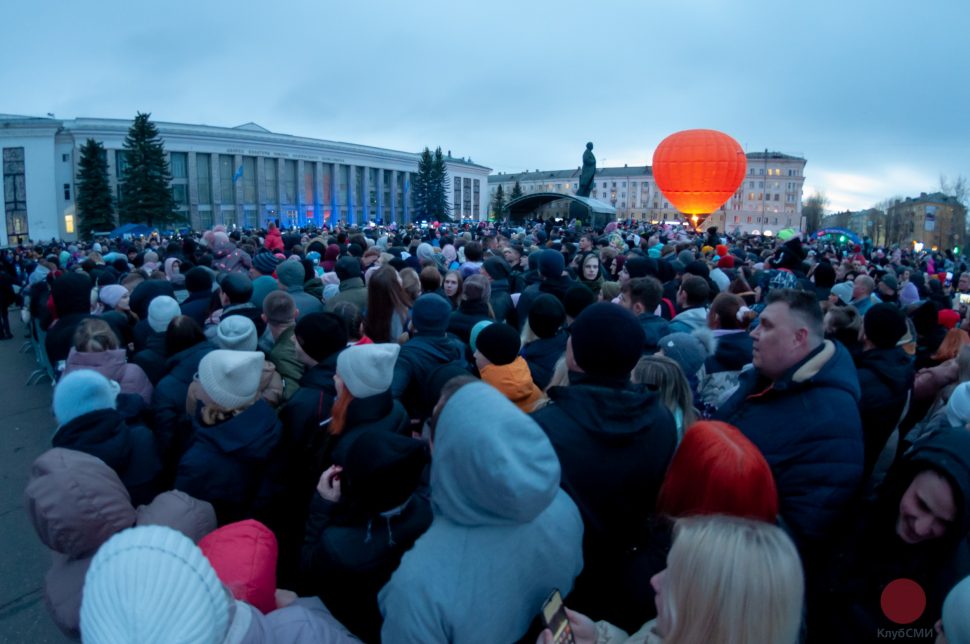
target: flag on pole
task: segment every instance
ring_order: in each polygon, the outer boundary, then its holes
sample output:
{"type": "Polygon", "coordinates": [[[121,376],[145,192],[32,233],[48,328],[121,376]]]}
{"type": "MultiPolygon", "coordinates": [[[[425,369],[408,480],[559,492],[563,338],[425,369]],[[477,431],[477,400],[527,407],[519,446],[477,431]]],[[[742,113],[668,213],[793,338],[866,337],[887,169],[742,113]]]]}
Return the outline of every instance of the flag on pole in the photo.
{"type": "Polygon", "coordinates": [[[232,178],[233,183],[236,183],[243,175],[243,165],[240,165],[235,172],[232,178]]]}

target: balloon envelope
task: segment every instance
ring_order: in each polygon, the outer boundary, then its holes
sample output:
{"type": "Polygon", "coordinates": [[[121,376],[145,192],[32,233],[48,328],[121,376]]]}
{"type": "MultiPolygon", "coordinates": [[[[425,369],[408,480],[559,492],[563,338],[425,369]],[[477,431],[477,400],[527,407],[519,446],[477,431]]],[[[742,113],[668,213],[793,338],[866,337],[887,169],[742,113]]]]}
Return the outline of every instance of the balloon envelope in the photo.
{"type": "Polygon", "coordinates": [[[747,170],[746,157],[741,147],[733,138],[719,131],[703,129],[695,129],[678,132],[667,137],[659,144],[654,153],[652,169],[657,185],[667,200],[681,212],[691,215],[708,215],[722,206],[735,192],[742,183],[747,170]]]}

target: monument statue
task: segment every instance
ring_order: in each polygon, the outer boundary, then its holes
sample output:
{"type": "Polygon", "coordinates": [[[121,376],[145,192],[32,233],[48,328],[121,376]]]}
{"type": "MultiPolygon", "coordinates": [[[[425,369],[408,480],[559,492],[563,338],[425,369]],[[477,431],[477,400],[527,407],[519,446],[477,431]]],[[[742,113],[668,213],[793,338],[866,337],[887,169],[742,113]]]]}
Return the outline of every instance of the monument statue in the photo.
{"type": "Polygon", "coordinates": [[[583,164],[578,187],[576,194],[581,197],[589,197],[594,184],[594,180],[596,168],[596,160],[592,151],[593,147],[593,143],[589,141],[586,145],[586,149],[583,155],[583,164]]]}

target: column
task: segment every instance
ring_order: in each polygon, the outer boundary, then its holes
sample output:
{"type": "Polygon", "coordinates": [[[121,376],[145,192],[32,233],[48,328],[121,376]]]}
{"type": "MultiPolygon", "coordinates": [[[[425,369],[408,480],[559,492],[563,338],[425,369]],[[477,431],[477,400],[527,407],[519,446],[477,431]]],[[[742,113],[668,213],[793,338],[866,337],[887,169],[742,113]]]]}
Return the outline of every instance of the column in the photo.
{"type": "MultiPolygon", "coordinates": [[[[246,224],[243,215],[244,202],[243,182],[241,178],[233,180],[233,190],[235,198],[235,213],[236,211],[235,221],[240,228],[246,224]]],[[[233,177],[236,177],[239,169],[243,163],[241,154],[235,154],[232,168],[233,172],[233,177]]]]}
{"type": "Polygon", "coordinates": [[[387,223],[385,215],[383,199],[384,195],[384,169],[379,168],[377,171],[378,186],[377,184],[377,209],[376,218],[380,219],[381,222],[385,224],[387,223]]]}
{"type": "Polygon", "coordinates": [[[347,226],[353,226],[357,221],[356,203],[354,203],[354,194],[357,181],[357,167],[349,163],[347,165],[347,226]]]}
{"type": "Polygon", "coordinates": [[[404,176],[404,188],[403,201],[402,224],[409,224],[411,219],[410,204],[411,173],[405,171],[404,176]]]}
{"type": "Polygon", "coordinates": [[[339,217],[337,194],[339,179],[338,174],[339,164],[335,163],[330,164],[331,180],[330,200],[331,204],[331,217],[330,226],[333,227],[337,224],[339,217]]]}
{"type": "Polygon", "coordinates": [[[398,219],[397,204],[398,170],[392,170],[391,173],[390,208],[389,221],[395,223],[399,223],[398,219]]]}
{"type": "Polygon", "coordinates": [[[187,155],[188,193],[189,209],[190,221],[189,225],[195,230],[200,230],[201,224],[198,209],[198,177],[196,152],[189,152],[187,155]]]}
{"type": "Polygon", "coordinates": [[[266,211],[267,201],[267,191],[265,177],[265,170],[264,157],[258,155],[255,159],[255,169],[256,175],[255,179],[256,187],[257,227],[265,227],[264,224],[268,215],[266,211]]]}
{"type": "Polygon", "coordinates": [[[358,170],[363,173],[362,189],[361,193],[362,209],[362,223],[365,224],[369,222],[371,218],[369,193],[370,189],[370,168],[365,166],[358,170]]]}

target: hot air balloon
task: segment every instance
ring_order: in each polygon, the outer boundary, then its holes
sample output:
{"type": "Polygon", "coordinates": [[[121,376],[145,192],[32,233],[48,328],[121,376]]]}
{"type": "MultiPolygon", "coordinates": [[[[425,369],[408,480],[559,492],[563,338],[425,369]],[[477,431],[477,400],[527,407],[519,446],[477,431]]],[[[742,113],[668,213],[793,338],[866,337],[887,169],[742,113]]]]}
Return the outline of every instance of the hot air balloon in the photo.
{"type": "Polygon", "coordinates": [[[747,168],[746,157],[741,147],[733,138],[719,131],[704,129],[694,129],[674,133],[663,140],[656,148],[653,158],[653,172],[657,185],[667,200],[681,212],[691,216],[691,221],[695,229],[699,229],[706,218],[725,203],[735,192],[743,181],[747,168]]]}

